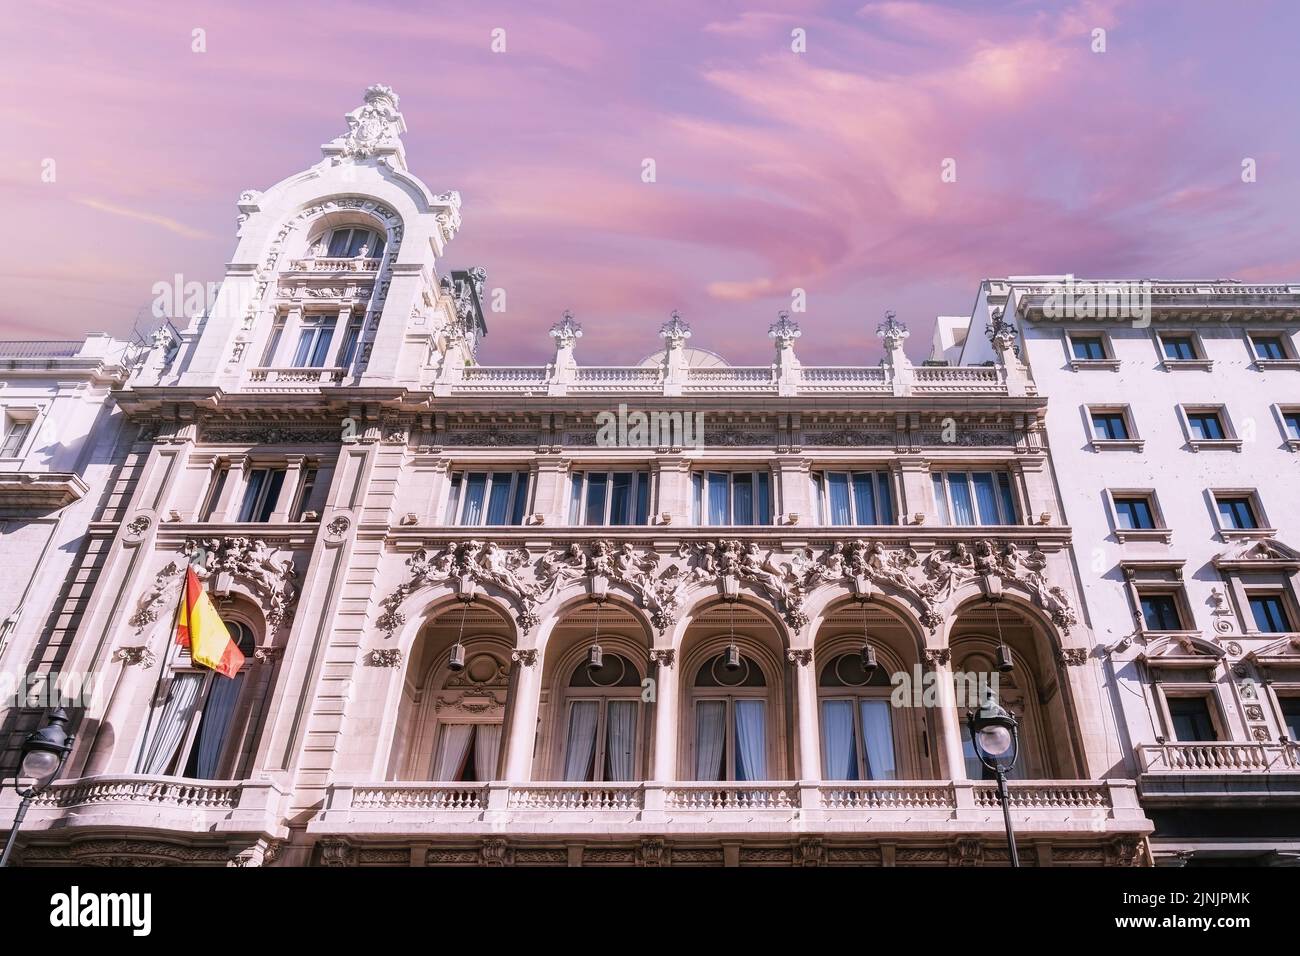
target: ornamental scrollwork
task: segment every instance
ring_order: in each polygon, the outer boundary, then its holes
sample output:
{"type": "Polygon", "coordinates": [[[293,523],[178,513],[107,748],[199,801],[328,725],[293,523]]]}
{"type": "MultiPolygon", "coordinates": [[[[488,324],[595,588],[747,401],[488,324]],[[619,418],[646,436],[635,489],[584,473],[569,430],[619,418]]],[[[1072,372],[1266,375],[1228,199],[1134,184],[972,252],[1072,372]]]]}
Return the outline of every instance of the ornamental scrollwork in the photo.
{"type": "Polygon", "coordinates": [[[405,561],[408,570],[408,579],[381,602],[383,609],[376,624],[390,635],[407,620],[400,607],[407,596],[424,585],[463,579],[483,585],[491,585],[508,595],[515,604],[520,627],[526,632],[540,623],[535,611],[538,598],[537,588],[523,580],[521,573],[531,561],[528,551],[521,547],[509,550],[491,542],[472,540],[453,544],[433,556],[423,547],[405,561]]]}

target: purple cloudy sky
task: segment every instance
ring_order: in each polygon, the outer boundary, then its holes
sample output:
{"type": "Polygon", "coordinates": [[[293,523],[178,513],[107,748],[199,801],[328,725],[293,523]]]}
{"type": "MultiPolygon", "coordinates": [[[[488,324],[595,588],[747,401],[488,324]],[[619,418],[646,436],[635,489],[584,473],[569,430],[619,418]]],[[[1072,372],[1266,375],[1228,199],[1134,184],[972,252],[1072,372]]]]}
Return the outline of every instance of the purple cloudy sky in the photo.
{"type": "Polygon", "coordinates": [[[924,358],[935,314],[968,312],[982,276],[1070,271],[1081,276],[1297,278],[1300,145],[1294,56],[1300,17],[1294,2],[868,3],[788,2],[519,3],[205,2],[138,0],[117,4],[29,1],[0,37],[0,175],[12,242],[4,258],[0,337],[54,338],[148,326],[153,283],[166,279],[218,280],[234,245],[235,198],[312,164],[370,82],[387,82],[400,94],[410,166],[434,191],[461,190],[465,223],[443,266],[481,265],[507,293],[508,312],[494,315],[480,359],[488,363],[545,362],[551,350],[546,330],[566,307],[586,326],[578,361],[634,362],[657,347],[656,328],[675,307],[694,325],[696,343],[741,364],[768,361],[767,327],[798,286],[808,293],[799,352],[805,361],[847,365],[879,356],[874,327],[889,307],[914,328],[909,353],[924,358]],[[1257,160],[1258,182],[1241,182],[1242,158],[1257,160]],[[193,28],[206,29],[207,53],[190,52],[193,28]],[[507,53],[491,53],[490,32],[505,28],[507,53]],[[957,160],[957,183],[940,182],[944,158],[957,160]],[[1105,54],[1089,50],[1095,27],[1107,29],[1105,54]],[[656,160],[658,182],[641,182],[641,161],[656,160]],[[807,53],[790,51],[793,29],[806,30],[807,53]],[[56,160],[56,182],[41,182],[44,159],[56,160]]]}

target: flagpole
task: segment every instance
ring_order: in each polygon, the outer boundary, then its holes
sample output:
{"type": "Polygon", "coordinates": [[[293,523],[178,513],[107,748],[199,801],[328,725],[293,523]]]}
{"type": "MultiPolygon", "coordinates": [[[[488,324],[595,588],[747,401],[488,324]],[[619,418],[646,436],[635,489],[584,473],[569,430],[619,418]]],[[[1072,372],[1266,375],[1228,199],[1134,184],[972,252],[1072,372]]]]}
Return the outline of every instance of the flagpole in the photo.
{"type": "Polygon", "coordinates": [[[166,648],[162,657],[161,664],[151,699],[140,750],[135,765],[135,772],[139,773],[149,744],[154,712],[160,703],[158,699],[164,677],[169,667],[177,640],[177,628],[180,610],[184,606],[187,594],[188,574],[192,564],[187,554],[186,564],[180,575],[181,593],[173,614],[173,619],[166,648]]]}

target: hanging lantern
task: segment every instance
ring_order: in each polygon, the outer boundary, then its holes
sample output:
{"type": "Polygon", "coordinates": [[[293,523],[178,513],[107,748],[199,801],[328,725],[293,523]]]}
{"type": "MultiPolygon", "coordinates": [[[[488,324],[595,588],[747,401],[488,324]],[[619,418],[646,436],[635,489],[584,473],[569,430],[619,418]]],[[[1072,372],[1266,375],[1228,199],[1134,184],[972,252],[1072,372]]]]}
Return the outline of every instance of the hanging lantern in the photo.
{"type": "Polygon", "coordinates": [[[459,672],[464,669],[466,660],[466,650],[463,644],[458,642],[451,648],[449,662],[449,669],[454,672],[459,672]]]}
{"type": "Polygon", "coordinates": [[[729,644],[725,651],[724,662],[724,667],[730,671],[738,671],[741,667],[741,659],[739,649],[734,642],[729,644]]]}
{"type": "Polygon", "coordinates": [[[603,665],[603,651],[599,643],[599,629],[600,613],[603,602],[597,600],[596,605],[595,624],[593,633],[592,644],[589,650],[587,664],[589,671],[599,670],[603,665]]]}
{"type": "Polygon", "coordinates": [[[1015,669],[1010,650],[1005,644],[1000,644],[997,650],[997,670],[1003,673],[1008,673],[1015,669]]]}
{"type": "Polygon", "coordinates": [[[864,643],[861,652],[861,661],[863,669],[869,680],[879,665],[874,647],[869,643],[864,643]]]}

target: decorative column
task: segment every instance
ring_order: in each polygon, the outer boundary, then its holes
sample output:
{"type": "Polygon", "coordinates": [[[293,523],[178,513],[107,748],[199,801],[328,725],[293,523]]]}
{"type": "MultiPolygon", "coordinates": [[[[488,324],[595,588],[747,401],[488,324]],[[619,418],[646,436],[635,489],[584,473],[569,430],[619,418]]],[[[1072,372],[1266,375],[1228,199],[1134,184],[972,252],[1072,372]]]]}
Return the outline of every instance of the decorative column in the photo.
{"type": "Polygon", "coordinates": [[[664,396],[677,396],[682,394],[682,388],[687,378],[687,367],[684,351],[685,342],[692,334],[690,327],[680,316],[679,311],[675,310],[671,313],[670,320],[660,328],[659,334],[665,341],[664,380],[664,396]]]}
{"type": "Polygon", "coordinates": [[[797,396],[801,379],[801,367],[793,349],[794,341],[802,334],[799,325],[792,321],[788,311],[783,310],[778,313],[778,321],[770,326],[768,334],[776,346],[775,368],[779,394],[783,396],[797,396]]]}
{"type": "Polygon", "coordinates": [[[555,341],[556,350],[548,388],[548,395],[567,395],[567,386],[576,379],[576,361],[574,357],[574,347],[577,339],[583,336],[582,326],[576,322],[571,311],[565,310],[560,321],[551,327],[549,333],[555,341]]]}
{"type": "Polygon", "coordinates": [[[883,341],[885,352],[885,362],[892,372],[893,394],[897,396],[906,396],[911,394],[913,381],[913,368],[903,349],[903,344],[910,334],[907,326],[896,319],[896,313],[892,310],[885,312],[885,320],[877,326],[877,334],[883,341]]]}
{"type": "Polygon", "coordinates": [[[799,746],[798,764],[799,778],[805,781],[816,781],[822,778],[818,721],[816,668],[812,665],[813,651],[805,648],[787,650],[787,659],[793,667],[796,695],[796,715],[799,746]]]}
{"type": "Polygon", "coordinates": [[[218,500],[212,510],[212,520],[231,522],[238,520],[238,511],[241,506],[250,460],[246,455],[229,456],[226,460],[227,475],[218,500]]]}
{"type": "Polygon", "coordinates": [[[941,760],[941,772],[947,780],[966,780],[965,762],[955,698],[953,674],[951,668],[951,650],[946,648],[924,650],[926,662],[933,672],[938,699],[937,714],[937,744],[941,760]]]}
{"type": "Polygon", "coordinates": [[[693,504],[689,498],[692,492],[689,462],[682,456],[658,456],[651,460],[650,468],[655,478],[655,496],[651,503],[653,510],[653,523],[662,525],[669,524],[687,526],[691,525],[693,504]]]}
{"type": "Polygon", "coordinates": [[[663,782],[678,780],[678,736],[679,732],[678,683],[678,672],[675,649],[669,648],[664,649],[656,648],[651,651],[651,660],[656,664],[654,713],[655,725],[654,759],[651,776],[653,780],[663,782]]]}
{"type": "Polygon", "coordinates": [[[541,667],[539,663],[539,652],[535,649],[517,649],[512,654],[516,679],[511,691],[514,703],[506,743],[505,779],[511,783],[528,782],[531,778],[541,687],[541,667]]]}

